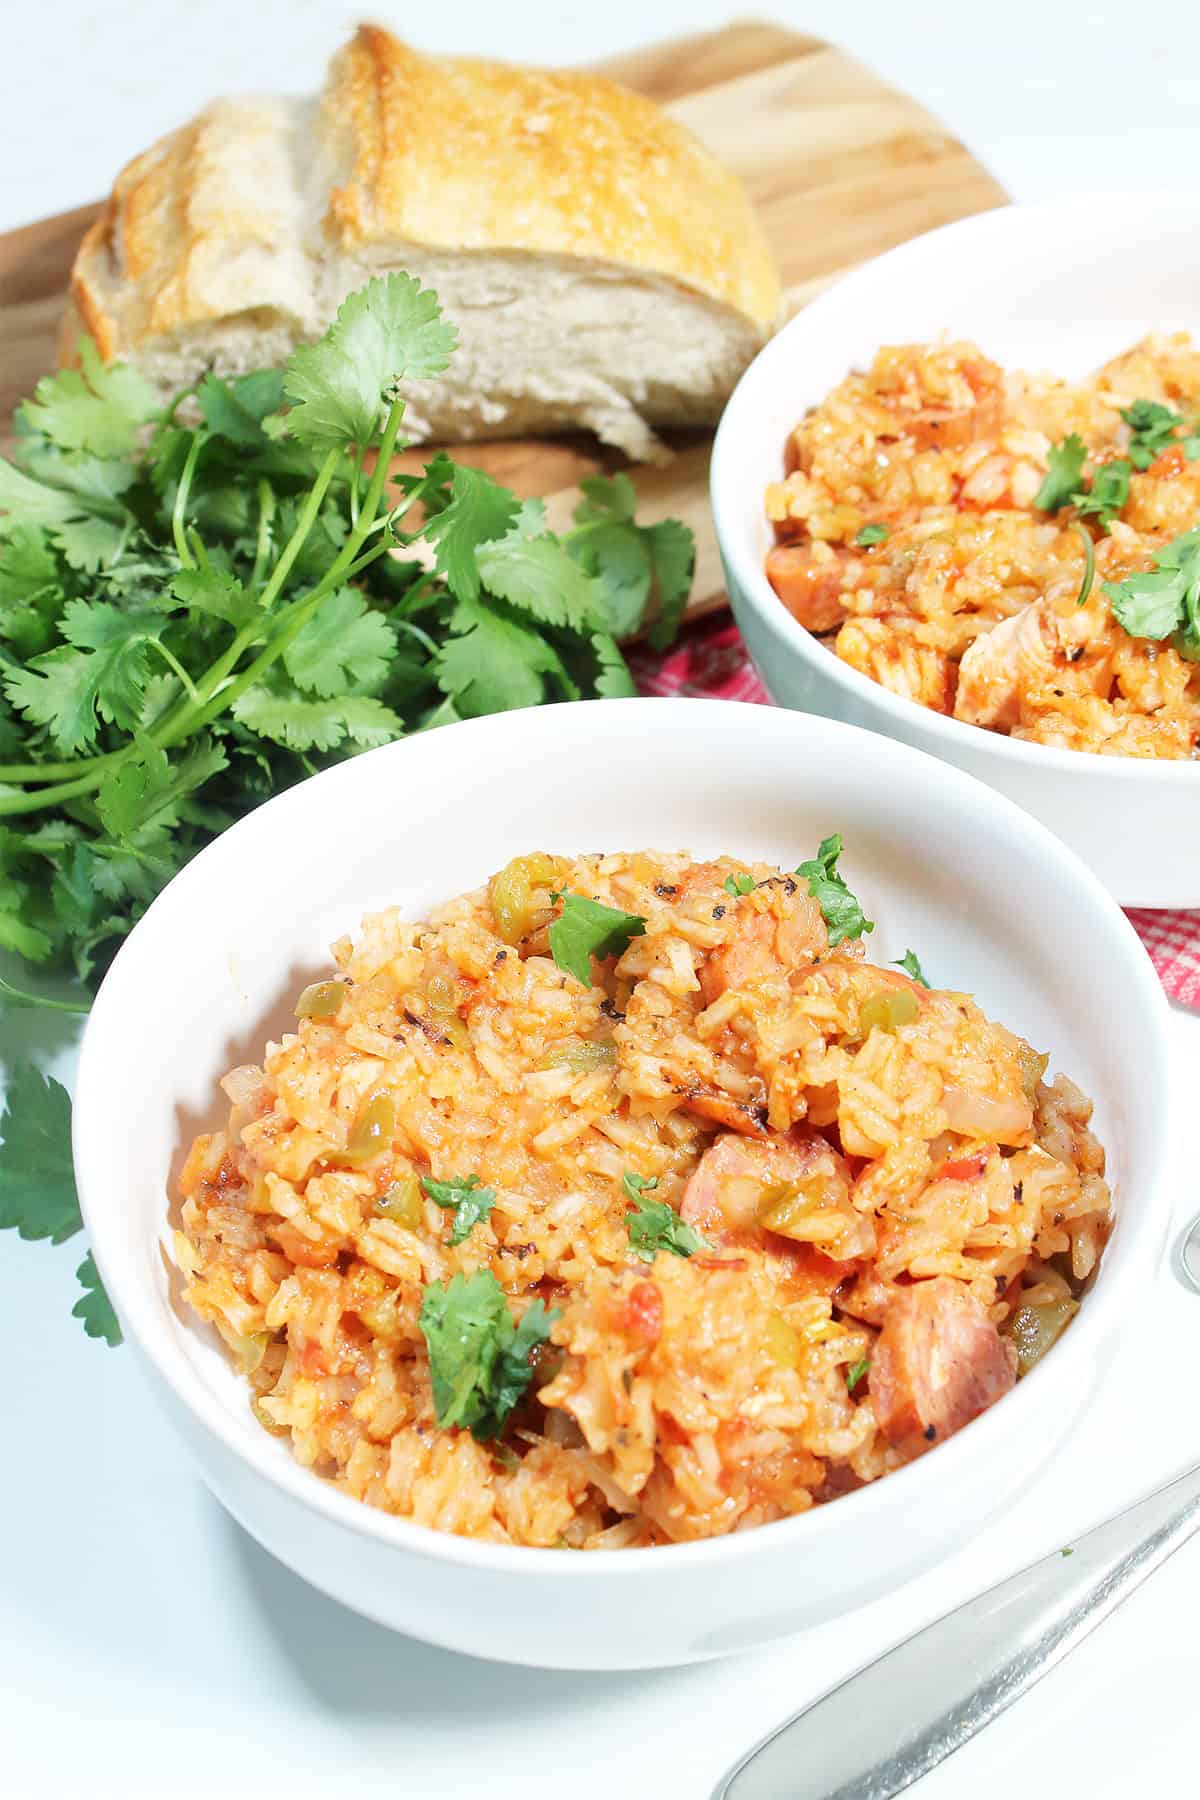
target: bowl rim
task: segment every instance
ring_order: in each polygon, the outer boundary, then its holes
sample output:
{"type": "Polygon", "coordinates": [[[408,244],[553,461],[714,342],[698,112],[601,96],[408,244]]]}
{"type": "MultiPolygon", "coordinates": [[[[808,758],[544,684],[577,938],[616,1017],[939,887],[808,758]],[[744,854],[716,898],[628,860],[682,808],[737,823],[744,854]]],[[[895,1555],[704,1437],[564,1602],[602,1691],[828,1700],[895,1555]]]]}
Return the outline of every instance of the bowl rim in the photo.
{"type": "Polygon", "coordinates": [[[785,323],[745,369],[726,406],[716,432],[710,466],[710,507],[734,605],[744,603],[782,643],[822,676],[904,730],[928,736],[930,751],[991,756],[1031,771],[1057,772],[1094,779],[1188,785],[1200,780],[1200,763],[1194,760],[1142,758],[1036,744],[944,715],[893,693],[843,661],[790,613],[772,589],[750,537],[762,514],[746,520],[735,501],[742,444],[753,434],[752,413],[760,394],[781,384],[796,347],[811,332],[819,333],[848,300],[893,286],[944,244],[1020,231],[1025,221],[1069,217],[1073,226],[1121,203],[1183,214],[1194,225],[1196,188],[1183,186],[1146,189],[1128,186],[1034,202],[1013,201],[932,229],[872,258],[835,281],[785,323]]]}
{"type": "MultiPolygon", "coordinates": [[[[278,1444],[230,1412],[176,1340],[162,1296],[133,1260],[109,1257],[105,1220],[122,1205],[117,1185],[107,1190],[101,1143],[107,1116],[91,1102],[92,1070],[107,1060],[108,1018],[120,1010],[127,971],[136,976],[141,922],[131,931],[103,979],[83,1034],[73,1113],[73,1158],[84,1220],[93,1253],[127,1338],[195,1423],[275,1490],[344,1530],[374,1539],[396,1550],[485,1572],[553,1575],[576,1581],[617,1577],[643,1579],[655,1568],[679,1572],[820,1542],[831,1533],[869,1525],[882,1509],[938,1500],[935,1482],[950,1488],[951,1458],[982,1457],[1020,1427],[1017,1409],[1028,1410],[1032,1390],[1057,1379],[1067,1401],[1073,1369],[1082,1392],[1093,1348],[1128,1288],[1153,1270],[1167,1229],[1168,1209],[1160,1204],[1169,1168],[1171,1097],[1167,1000],[1142,944],[1116,902],[1078,856],[1013,802],[975,777],[910,745],[890,742],[863,728],[787,709],[696,698],[685,704],[710,716],[695,735],[707,745],[732,726],[784,744],[791,734],[858,745],[914,768],[971,807],[976,832],[1001,819],[1032,839],[1048,877],[1078,905],[1088,906],[1108,941],[1110,975],[1121,981],[1125,1007],[1138,1010],[1151,1046],[1150,1066],[1139,1065],[1138,1088],[1161,1113],[1159,1130],[1149,1134],[1148,1166],[1134,1173],[1144,1201],[1129,1217],[1126,1261],[1101,1280],[1050,1360],[1035,1369],[997,1405],[928,1455],[827,1505],[752,1529],[689,1542],[564,1558],[557,1549],[481,1542],[398,1518],[339,1491],[280,1450],[278,1444]]],[[[415,734],[314,775],[257,807],[198,853],[154,900],[145,917],[168,913],[236,857],[267,811],[301,814],[315,789],[352,788],[363,765],[401,759],[435,737],[415,734]]],[[[461,722],[441,730],[487,736],[532,729],[560,739],[566,714],[581,716],[594,702],[569,702],[461,722]]],[[[619,731],[622,712],[655,710],[675,733],[678,700],[631,698],[606,701],[595,723],[619,731]]]]}

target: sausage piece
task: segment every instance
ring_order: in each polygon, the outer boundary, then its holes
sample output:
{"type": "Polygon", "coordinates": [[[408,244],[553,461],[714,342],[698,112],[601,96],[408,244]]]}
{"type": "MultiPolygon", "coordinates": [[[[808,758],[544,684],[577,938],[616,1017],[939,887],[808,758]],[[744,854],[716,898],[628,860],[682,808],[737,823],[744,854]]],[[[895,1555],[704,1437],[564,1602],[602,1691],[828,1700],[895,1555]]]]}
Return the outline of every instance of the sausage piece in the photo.
{"type": "Polygon", "coordinates": [[[844,575],[843,558],[818,558],[810,545],[783,545],[772,548],[766,559],[767,578],[784,605],[805,628],[814,633],[827,632],[840,625],[847,615],[842,599],[844,575]]]}
{"type": "Polygon", "coordinates": [[[723,1230],[745,1230],[763,1224],[764,1207],[771,1218],[770,1231],[798,1243],[810,1243],[833,1261],[845,1262],[874,1251],[875,1235],[871,1218],[857,1213],[850,1200],[851,1172],[844,1158],[819,1134],[795,1127],[788,1134],[770,1133],[756,1140],[729,1133],[717,1138],[703,1156],[685,1188],[680,1209],[683,1219],[711,1237],[723,1230]],[[796,1202],[778,1219],[772,1209],[791,1192],[796,1202]]]}
{"type": "Polygon", "coordinates": [[[911,1459],[962,1428],[1010,1390],[1015,1382],[1015,1360],[982,1306],[965,1286],[949,1277],[936,1277],[896,1291],[889,1303],[870,1363],[870,1390],[880,1428],[889,1441],[911,1459]]]}

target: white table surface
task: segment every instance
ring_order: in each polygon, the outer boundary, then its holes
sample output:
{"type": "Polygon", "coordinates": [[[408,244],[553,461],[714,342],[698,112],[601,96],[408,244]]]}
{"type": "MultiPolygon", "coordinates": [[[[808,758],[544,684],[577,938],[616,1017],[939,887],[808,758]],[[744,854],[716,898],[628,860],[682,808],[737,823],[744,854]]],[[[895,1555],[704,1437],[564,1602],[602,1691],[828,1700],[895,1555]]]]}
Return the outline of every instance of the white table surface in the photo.
{"type": "MultiPolygon", "coordinates": [[[[315,1593],[257,1548],[211,1499],[151,1406],[128,1356],[88,1341],[70,1317],[79,1246],[24,1245],[8,1233],[0,1243],[0,1365],[7,1370],[0,1469],[0,1791],[16,1800],[269,1793],[297,1800],[486,1793],[491,1800],[570,1794],[572,1800],[704,1800],[721,1770],[775,1722],[895,1639],[1082,1529],[1200,1455],[1200,1414],[1189,1381],[1200,1307],[1164,1270],[1131,1323],[1117,1372],[1080,1422],[1068,1452],[1007,1517],[929,1577],[837,1625],[722,1664],[625,1677],[532,1672],[469,1661],[384,1632],[315,1593]]],[[[1200,90],[1200,9],[1157,0],[1056,7],[1051,0],[814,2],[761,9],[843,43],[952,124],[1016,197],[1195,176],[1200,90]]],[[[108,0],[61,0],[53,9],[7,0],[7,53],[0,61],[0,230],[95,197],[121,161],[218,91],[308,88],[359,9],[334,0],[108,0]]],[[[1193,1792],[1200,1546],[1188,1548],[1029,1698],[916,1789],[922,1800],[1032,1800],[1193,1792]]],[[[615,0],[585,9],[466,0],[439,12],[381,0],[372,13],[429,46],[549,60],[586,60],[655,37],[725,21],[736,8],[615,0]]],[[[1200,1020],[1176,1012],[1171,1023],[1183,1087],[1200,1076],[1200,1020]]],[[[38,1024],[39,1044],[68,1078],[72,1055],[57,1026],[38,1024]]],[[[1190,1168],[1181,1156],[1174,1231],[1197,1207],[1190,1168]]]]}

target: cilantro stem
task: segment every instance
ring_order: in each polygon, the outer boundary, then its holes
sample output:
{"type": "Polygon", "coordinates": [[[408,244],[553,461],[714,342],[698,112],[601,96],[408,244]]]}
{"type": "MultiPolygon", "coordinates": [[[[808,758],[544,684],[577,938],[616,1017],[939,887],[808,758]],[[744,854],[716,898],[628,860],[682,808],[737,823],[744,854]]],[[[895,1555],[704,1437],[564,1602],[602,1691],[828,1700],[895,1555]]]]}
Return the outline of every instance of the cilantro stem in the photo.
{"type": "Polygon", "coordinates": [[[259,513],[255,559],[250,583],[251,587],[257,589],[262,579],[270,549],[270,528],[274,513],[276,501],[274,490],[264,476],[260,477],[257,488],[259,513]]]}
{"type": "Polygon", "coordinates": [[[193,701],[198,701],[199,697],[196,689],[188,672],[169,649],[158,639],[147,639],[147,647],[155,651],[175,674],[193,701]]]}
{"type": "Polygon", "coordinates": [[[184,516],[191,485],[204,439],[201,433],[195,432],[192,437],[176,493],[172,514],[172,533],[182,569],[192,569],[195,565],[184,527],[184,516]]]}
{"type": "MultiPolygon", "coordinates": [[[[98,787],[103,779],[103,771],[90,770],[76,780],[41,788],[32,793],[17,797],[0,797],[0,817],[14,816],[31,812],[90,793],[98,787]]],[[[113,762],[125,760],[131,752],[123,750],[114,755],[113,762]]]]}
{"type": "Polygon", "coordinates": [[[349,501],[352,527],[357,526],[360,508],[360,487],[366,447],[359,445],[355,454],[349,489],[349,501]]]}
{"type": "Polygon", "coordinates": [[[91,1002],[63,1000],[32,994],[14,985],[0,975],[0,996],[12,1005],[33,1007],[78,1015],[86,1015],[90,1010],[91,1002]]]}
{"type": "MultiPolygon", "coordinates": [[[[371,528],[382,497],[404,407],[402,401],[395,402],[389,412],[380,443],[378,457],[357,525],[350,534],[324,578],[312,592],[293,603],[286,616],[287,622],[250,664],[217,693],[212,670],[200,687],[212,696],[197,710],[191,707],[179,723],[162,735],[152,734],[160,748],[167,749],[206,726],[216,717],[230,710],[241,696],[279,659],[324,600],[344,582],[371,528]]],[[[321,470],[327,484],[342,453],[339,448],[330,452],[321,470]]],[[[420,483],[412,490],[405,505],[411,505],[426,483],[420,483]]],[[[317,498],[312,511],[314,519],[319,501],[316,487],[309,499],[317,498]]],[[[232,664],[221,673],[220,682],[232,671],[232,664]]]]}
{"type": "Polygon", "coordinates": [[[270,610],[316,520],[327,490],[344,452],[339,445],[329,451],[302,508],[292,535],[284,549],[260,598],[260,604],[264,612],[270,610]]]}
{"type": "Polygon", "coordinates": [[[345,572],[345,579],[348,580],[364,570],[393,548],[392,543],[383,543],[360,556],[345,572]]]}
{"type": "Polygon", "coordinates": [[[1076,600],[1076,606],[1081,607],[1086,603],[1092,590],[1095,574],[1095,557],[1094,544],[1090,533],[1080,521],[1072,521],[1074,529],[1078,532],[1084,548],[1085,558],[1085,571],[1080,590],[1076,600]]]}

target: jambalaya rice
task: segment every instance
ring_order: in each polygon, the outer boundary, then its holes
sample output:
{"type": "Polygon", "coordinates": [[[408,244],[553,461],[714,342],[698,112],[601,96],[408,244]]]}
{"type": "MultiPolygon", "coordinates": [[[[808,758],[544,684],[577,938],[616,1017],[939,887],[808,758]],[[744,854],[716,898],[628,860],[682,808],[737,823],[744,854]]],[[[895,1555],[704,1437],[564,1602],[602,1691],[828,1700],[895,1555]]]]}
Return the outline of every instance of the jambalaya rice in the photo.
{"type": "Polygon", "coordinates": [[[1130,635],[1117,620],[1105,586],[1151,570],[1157,551],[1200,524],[1200,355],[1186,334],[1150,336],[1079,384],[1000,368],[970,342],[884,347],[868,370],[853,372],[797,425],[788,442],[785,478],[766,489],[766,509],[778,542],[767,558],[767,575],[789,611],[846,662],[892,692],[960,720],[1041,744],[1129,757],[1194,758],[1200,737],[1200,640],[1130,635]],[[1049,510],[1043,489],[1053,449],[1073,436],[1086,458],[1078,480],[1082,509],[1063,493],[1049,510]],[[1124,497],[1111,518],[1088,505],[1087,494],[1104,469],[1124,497]],[[1129,458],[1138,407],[1161,423],[1129,458]],[[1087,583],[1089,541],[1096,574],[1083,605],[1076,604],[1087,583]]]}
{"type": "Polygon", "coordinates": [[[222,1083],[233,1105],[226,1129],[195,1140],[184,1168],[177,1252],[191,1305],[219,1331],[248,1379],[257,1420],[347,1495],[433,1528],[495,1542],[586,1549],[691,1540],[782,1519],[888,1474],[998,1400],[1068,1323],[1109,1233],[1109,1196],[1087,1099],[1017,1035],[985,1018],[967,994],[936,990],[866,961],[862,941],[830,943],[808,885],[765,865],[636,852],[578,859],[532,854],[419,923],[385,910],[334,947],[338,977],[303,995],[298,1030],[222,1083]],[[514,1324],[539,1302],[555,1318],[521,1369],[499,1437],[438,1425],[422,1311],[455,1276],[476,1277],[514,1324]],[[645,918],[619,958],[595,962],[591,990],[554,962],[547,938],[566,891],[645,918]],[[456,1217],[421,1180],[493,1199],[455,1245],[456,1217]],[[660,1202],[658,1241],[637,1252],[630,1220],[660,1202]]]}

